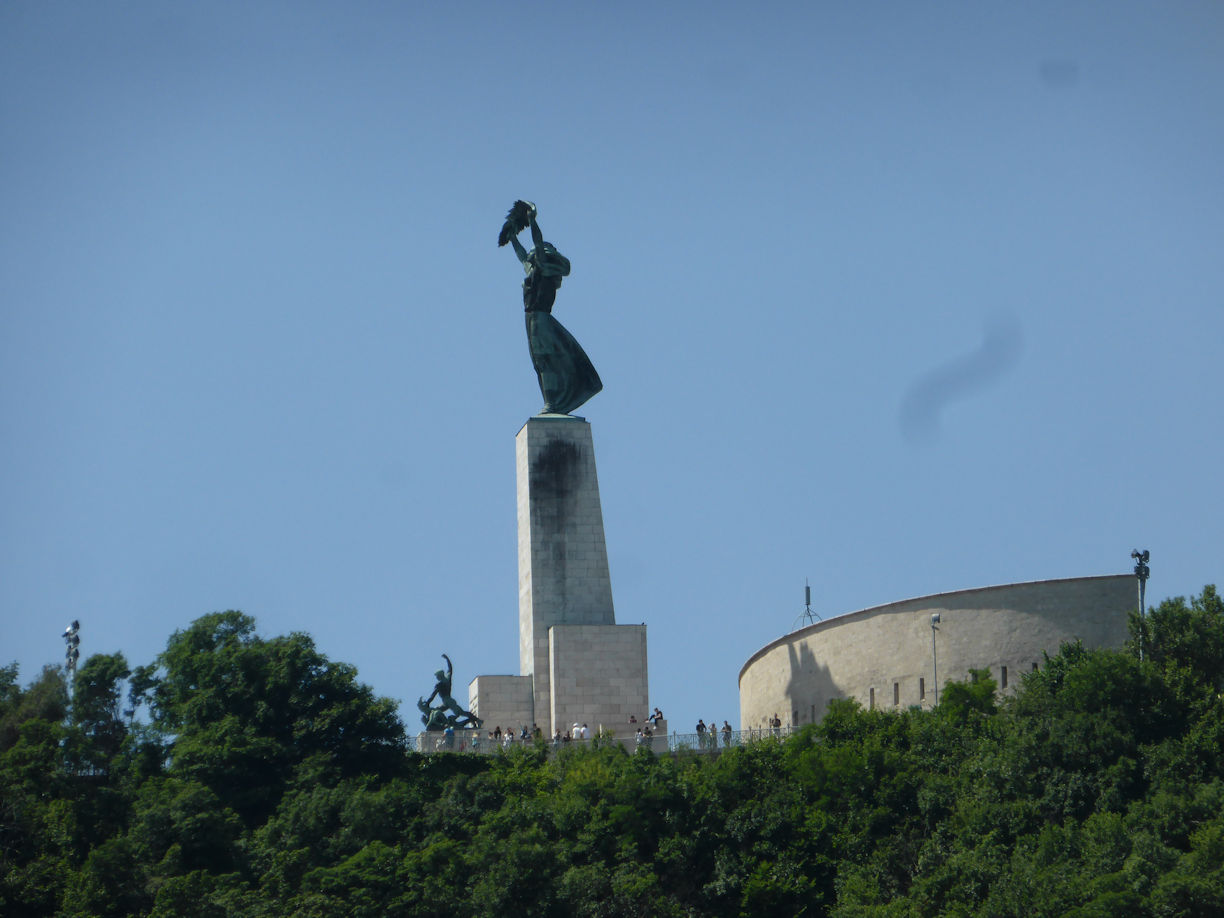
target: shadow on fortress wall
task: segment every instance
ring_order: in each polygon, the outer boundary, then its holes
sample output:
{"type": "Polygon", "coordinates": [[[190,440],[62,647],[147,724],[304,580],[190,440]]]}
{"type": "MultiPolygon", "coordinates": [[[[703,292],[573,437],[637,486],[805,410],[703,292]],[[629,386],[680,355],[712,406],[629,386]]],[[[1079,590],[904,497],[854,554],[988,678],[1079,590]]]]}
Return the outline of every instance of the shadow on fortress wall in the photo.
{"type": "Polygon", "coordinates": [[[793,643],[788,646],[789,677],[785,692],[791,703],[791,710],[776,712],[785,724],[790,724],[794,712],[798,711],[798,725],[812,723],[822,718],[831,699],[844,697],[843,691],[832,678],[828,667],[817,659],[804,642],[797,647],[793,643]],[[815,705],[815,719],[811,716],[815,705]]]}

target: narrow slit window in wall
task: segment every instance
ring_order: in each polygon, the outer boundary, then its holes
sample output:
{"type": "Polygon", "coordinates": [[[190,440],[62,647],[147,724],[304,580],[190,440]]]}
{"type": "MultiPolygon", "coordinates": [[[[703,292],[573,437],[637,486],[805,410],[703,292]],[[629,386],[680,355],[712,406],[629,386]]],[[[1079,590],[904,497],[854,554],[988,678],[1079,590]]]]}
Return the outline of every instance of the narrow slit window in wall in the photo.
{"type": "Polygon", "coordinates": [[[875,705],[875,691],[874,687],[869,689],[869,709],[874,709],[875,705]]]}
{"type": "Polygon", "coordinates": [[[798,710],[792,710],[792,726],[797,726],[799,722],[799,714],[798,710]]]}
{"type": "Polygon", "coordinates": [[[1037,662],[1033,662],[1032,666],[1032,670],[1033,672],[1037,672],[1039,668],[1039,666],[1037,662]]]}
{"type": "Polygon", "coordinates": [[[899,683],[894,681],[893,688],[893,702],[894,706],[899,705],[899,683]]]}
{"type": "Polygon", "coordinates": [[[1006,666],[1001,666],[1001,688],[1006,689],[1008,685],[1008,672],[1006,666]]]}
{"type": "Polygon", "coordinates": [[[925,700],[925,680],[922,676],[919,679],[919,696],[920,700],[925,700]]]}

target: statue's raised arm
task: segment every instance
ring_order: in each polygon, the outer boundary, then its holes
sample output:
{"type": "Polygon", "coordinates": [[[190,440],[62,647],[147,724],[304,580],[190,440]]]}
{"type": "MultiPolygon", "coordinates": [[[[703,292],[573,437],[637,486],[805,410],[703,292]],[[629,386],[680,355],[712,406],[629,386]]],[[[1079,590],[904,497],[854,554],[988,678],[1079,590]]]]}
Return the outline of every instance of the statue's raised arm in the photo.
{"type": "Polygon", "coordinates": [[[536,220],[538,210],[531,202],[517,200],[511,208],[499,235],[498,246],[512,245],[526,273],[523,283],[523,296],[529,349],[545,403],[541,414],[569,414],[602,389],[602,383],[590,360],[575,339],[551,314],[557,291],[572,269],[569,260],[544,238],[536,220]],[[533,249],[526,251],[516,237],[527,227],[532,231],[533,249]]]}

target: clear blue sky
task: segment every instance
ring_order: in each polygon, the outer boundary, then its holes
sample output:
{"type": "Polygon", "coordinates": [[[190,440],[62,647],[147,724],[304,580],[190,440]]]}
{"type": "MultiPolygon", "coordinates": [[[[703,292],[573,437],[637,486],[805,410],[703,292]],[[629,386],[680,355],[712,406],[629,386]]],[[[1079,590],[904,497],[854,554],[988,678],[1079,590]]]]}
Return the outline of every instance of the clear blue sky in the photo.
{"type": "Polygon", "coordinates": [[[456,662],[456,681],[518,670],[514,433],[542,404],[525,345],[517,260],[494,242],[514,198],[537,201],[543,231],[574,264],[554,311],[590,353],[606,388],[579,412],[593,424],[618,622],[648,624],[652,700],[683,730],[699,718],[738,721],[738,668],[801,615],[805,578],[824,617],[912,596],[1017,581],[1129,572],[1132,547],[1152,550],[1149,599],[1194,592],[1219,579],[1224,331],[1224,6],[1215,2],[638,4],[9,2],[0,6],[0,504],[0,662],[19,661],[23,682],[62,656],[61,629],[79,617],[85,653],[123,651],[132,664],[151,662],[172,632],[209,611],[238,608],[256,617],[263,635],[308,631],[329,658],[350,662],[376,691],[405,701],[409,725],[444,651],[456,662]]]}

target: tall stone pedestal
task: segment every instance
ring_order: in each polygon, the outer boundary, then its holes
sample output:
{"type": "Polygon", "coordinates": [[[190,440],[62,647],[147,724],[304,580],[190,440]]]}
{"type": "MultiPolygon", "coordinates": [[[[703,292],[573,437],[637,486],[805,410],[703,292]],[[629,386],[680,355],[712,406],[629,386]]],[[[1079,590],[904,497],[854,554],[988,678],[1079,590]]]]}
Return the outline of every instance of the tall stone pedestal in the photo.
{"type": "Polygon", "coordinates": [[[552,721],[549,628],[560,625],[613,625],[615,621],[591,429],[586,421],[568,416],[537,416],[530,419],[516,437],[520,651],[520,674],[533,677],[537,722],[552,721]]]}
{"type": "Polygon", "coordinates": [[[561,415],[542,415],[531,418],[516,437],[519,581],[520,677],[478,677],[469,687],[470,708],[492,726],[521,711],[528,687],[532,703],[532,721],[550,733],[584,723],[591,729],[623,729],[631,713],[642,719],[648,711],[646,635],[644,625],[616,626],[590,424],[583,419],[561,415]]]}

